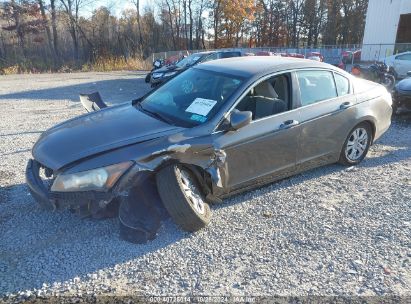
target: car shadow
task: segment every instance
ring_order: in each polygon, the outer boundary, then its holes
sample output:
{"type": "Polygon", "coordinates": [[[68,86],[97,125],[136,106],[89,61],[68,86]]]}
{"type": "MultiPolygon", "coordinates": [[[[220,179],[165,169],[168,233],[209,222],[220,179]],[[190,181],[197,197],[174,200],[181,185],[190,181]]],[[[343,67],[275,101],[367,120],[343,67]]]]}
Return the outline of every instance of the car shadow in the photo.
{"type": "Polygon", "coordinates": [[[0,94],[0,100],[16,99],[45,100],[69,100],[73,102],[79,102],[79,94],[86,94],[98,91],[102,97],[103,101],[109,104],[116,104],[127,101],[131,99],[138,98],[142,96],[151,90],[150,86],[143,82],[141,78],[131,78],[126,79],[120,78],[118,79],[104,80],[71,85],[51,88],[30,90],[5,94],[0,94]]]}
{"type": "Polygon", "coordinates": [[[87,218],[82,219],[68,210],[54,212],[41,209],[30,195],[26,184],[20,184],[6,187],[0,187],[0,252],[0,271],[2,278],[0,285],[0,297],[8,293],[27,290],[40,289],[44,284],[51,285],[57,282],[63,282],[77,278],[85,280],[90,279],[89,275],[103,269],[111,268],[118,264],[125,263],[143,256],[149,255],[190,236],[191,235],[178,229],[170,219],[163,222],[156,239],[145,244],[133,244],[119,239],[118,218],[100,220],[87,218]]]}

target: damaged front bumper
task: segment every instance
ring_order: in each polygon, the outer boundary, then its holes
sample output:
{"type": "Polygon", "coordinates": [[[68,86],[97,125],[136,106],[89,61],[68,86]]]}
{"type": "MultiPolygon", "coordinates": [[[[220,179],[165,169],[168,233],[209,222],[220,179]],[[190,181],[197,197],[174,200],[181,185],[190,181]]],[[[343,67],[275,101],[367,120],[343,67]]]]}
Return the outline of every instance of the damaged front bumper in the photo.
{"type": "Polygon", "coordinates": [[[108,192],[87,191],[69,192],[56,192],[50,191],[51,183],[47,186],[47,182],[39,175],[42,169],[47,169],[35,160],[29,160],[26,169],[26,180],[32,195],[38,203],[47,209],[52,210],[63,209],[68,208],[75,209],[81,217],[91,216],[95,218],[99,218],[118,214],[120,223],[120,235],[122,239],[135,243],[144,243],[154,238],[161,224],[161,220],[167,218],[168,214],[162,205],[161,200],[157,192],[154,180],[153,181],[151,171],[135,166],[125,174],[116,187],[108,192]],[[114,213],[111,207],[113,200],[118,202],[118,209],[114,213]]]}
{"type": "Polygon", "coordinates": [[[114,197],[113,192],[83,191],[85,192],[53,192],[49,190],[51,185],[47,185],[47,181],[43,180],[39,173],[41,169],[48,169],[35,160],[31,159],[27,163],[25,175],[27,183],[31,194],[40,205],[46,209],[50,210],[63,209],[70,207],[78,210],[85,209],[90,213],[92,213],[105,208],[106,206],[114,197]]]}

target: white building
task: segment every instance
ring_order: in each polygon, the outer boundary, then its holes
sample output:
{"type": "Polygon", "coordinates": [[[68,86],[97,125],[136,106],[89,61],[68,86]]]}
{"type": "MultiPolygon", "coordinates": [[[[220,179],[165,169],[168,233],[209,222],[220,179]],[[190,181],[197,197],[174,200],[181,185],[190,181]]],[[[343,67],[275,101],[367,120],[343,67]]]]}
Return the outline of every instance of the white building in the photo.
{"type": "Polygon", "coordinates": [[[406,46],[398,44],[405,43],[410,43],[411,48],[411,0],[369,0],[363,41],[362,56],[362,60],[377,60],[391,55],[398,52],[405,51],[406,46]]]}

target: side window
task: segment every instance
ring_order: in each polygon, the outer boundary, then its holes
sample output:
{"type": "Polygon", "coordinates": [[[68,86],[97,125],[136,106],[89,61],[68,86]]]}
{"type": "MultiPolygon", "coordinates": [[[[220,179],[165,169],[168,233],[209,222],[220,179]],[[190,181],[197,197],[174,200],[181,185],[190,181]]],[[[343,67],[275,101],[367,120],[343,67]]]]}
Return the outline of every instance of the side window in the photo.
{"type": "Polygon", "coordinates": [[[338,95],[339,96],[341,96],[346,95],[350,93],[350,89],[349,80],[345,77],[339,74],[335,73],[334,72],[334,76],[336,84],[338,95]]]}
{"type": "Polygon", "coordinates": [[[251,111],[252,113],[253,120],[255,120],[281,113],[289,110],[291,102],[290,93],[290,75],[288,74],[279,75],[264,81],[258,84],[249,90],[246,96],[237,104],[236,109],[242,111],[251,111]]]}
{"type": "Polygon", "coordinates": [[[228,98],[238,87],[241,82],[237,79],[226,79],[221,85],[221,100],[224,100],[228,98]]]}
{"type": "Polygon", "coordinates": [[[223,58],[238,57],[240,56],[240,53],[238,52],[223,52],[219,54],[219,58],[222,58],[223,60],[223,58]]]}
{"type": "Polygon", "coordinates": [[[206,62],[210,61],[215,60],[218,58],[218,53],[214,53],[212,54],[211,54],[205,57],[201,62],[206,62]]]}
{"type": "Polygon", "coordinates": [[[337,92],[334,81],[332,72],[328,71],[316,70],[310,71],[298,71],[297,75],[300,88],[301,100],[302,106],[309,105],[321,101],[337,97],[337,92]]]}
{"type": "Polygon", "coordinates": [[[411,61],[411,54],[403,54],[405,55],[400,55],[395,58],[398,60],[411,61]]]}

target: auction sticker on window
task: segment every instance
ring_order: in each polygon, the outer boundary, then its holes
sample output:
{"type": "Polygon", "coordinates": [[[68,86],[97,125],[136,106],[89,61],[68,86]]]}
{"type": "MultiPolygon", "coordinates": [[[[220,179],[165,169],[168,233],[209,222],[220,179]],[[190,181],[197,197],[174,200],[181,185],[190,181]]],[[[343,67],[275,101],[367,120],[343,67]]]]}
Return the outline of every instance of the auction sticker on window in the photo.
{"type": "Polygon", "coordinates": [[[205,116],[210,112],[217,102],[216,100],[205,99],[201,98],[196,98],[191,104],[185,111],[188,112],[200,115],[205,116]]]}

